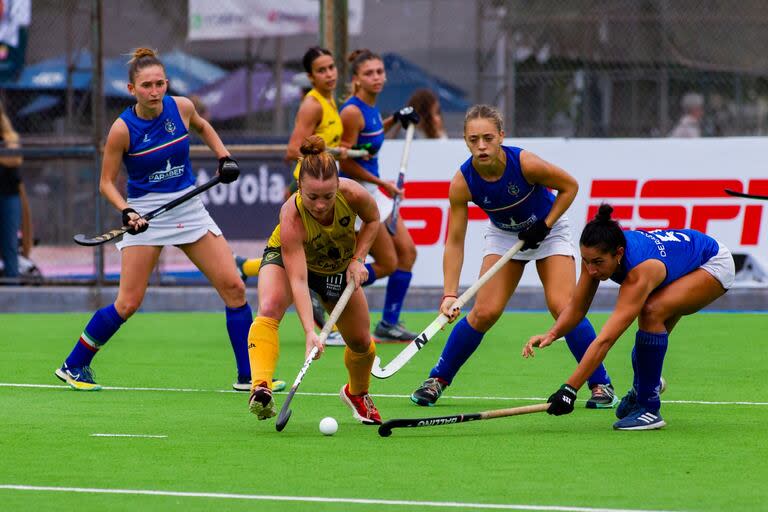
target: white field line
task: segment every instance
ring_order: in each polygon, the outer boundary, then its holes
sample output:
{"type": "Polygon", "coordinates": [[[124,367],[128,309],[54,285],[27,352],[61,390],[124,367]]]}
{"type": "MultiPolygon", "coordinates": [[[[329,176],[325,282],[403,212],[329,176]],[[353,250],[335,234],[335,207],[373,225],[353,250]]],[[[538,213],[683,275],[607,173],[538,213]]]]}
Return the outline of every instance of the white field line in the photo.
{"type": "Polygon", "coordinates": [[[92,437],[109,437],[132,438],[167,438],[167,435],[162,435],[140,434],[126,434],[104,433],[94,433],[89,435],[92,437]]]}
{"type": "MultiPolygon", "coordinates": [[[[104,386],[101,390],[123,391],[164,392],[199,393],[222,393],[243,394],[243,392],[232,390],[223,390],[192,388],[164,388],[104,386]]],[[[665,404],[725,405],[764,406],[768,406],[768,402],[756,401],[714,401],[692,400],[661,400],[665,404]]],[[[505,397],[483,396],[452,396],[448,397],[453,400],[470,400],[474,401],[485,400],[514,401],[534,401],[539,402],[546,401],[548,397],[505,397]]],[[[9,383],[0,382],[0,387],[19,388],[67,389],[65,385],[47,384],[9,383]]],[[[337,397],[339,392],[297,392],[296,395],[331,397],[337,397]]],[[[379,398],[409,398],[411,395],[399,394],[378,394],[372,393],[371,396],[379,398]]],[[[288,391],[277,393],[284,394],[288,391]]]]}
{"type": "Polygon", "coordinates": [[[103,488],[57,487],[1,484],[0,490],[102,494],[135,495],[166,496],[190,498],[210,498],[226,500],[248,500],[290,502],[328,503],[416,507],[457,508],[508,510],[541,511],[574,512],[664,512],[633,509],[624,509],[560,506],[546,506],[515,504],[491,504],[475,503],[396,500],[322,497],[312,496],[290,496],[195,492],[183,492],[156,490],[115,489],[103,488]]]}

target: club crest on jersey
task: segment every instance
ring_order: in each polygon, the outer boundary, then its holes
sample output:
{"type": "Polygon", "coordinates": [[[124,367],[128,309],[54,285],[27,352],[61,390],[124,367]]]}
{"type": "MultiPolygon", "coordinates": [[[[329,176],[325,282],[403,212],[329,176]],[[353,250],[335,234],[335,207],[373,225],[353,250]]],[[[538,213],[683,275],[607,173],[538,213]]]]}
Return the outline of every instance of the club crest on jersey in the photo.
{"type": "Polygon", "coordinates": [[[516,184],[512,183],[509,183],[507,189],[509,193],[513,196],[518,196],[519,192],[520,192],[519,188],[516,184]]]}
{"type": "Polygon", "coordinates": [[[350,217],[348,216],[346,216],[339,219],[339,224],[344,227],[346,227],[348,226],[350,222],[350,217]]]}
{"type": "Polygon", "coordinates": [[[175,133],[176,127],[172,120],[170,119],[166,119],[164,123],[165,130],[172,135],[175,133]]]}

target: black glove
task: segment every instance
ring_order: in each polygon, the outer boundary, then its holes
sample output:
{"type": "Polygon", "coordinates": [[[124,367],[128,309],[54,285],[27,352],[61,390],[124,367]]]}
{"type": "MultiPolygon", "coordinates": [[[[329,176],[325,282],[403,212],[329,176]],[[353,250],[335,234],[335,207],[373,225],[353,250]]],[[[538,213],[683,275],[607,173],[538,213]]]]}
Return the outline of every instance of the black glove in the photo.
{"type": "Polygon", "coordinates": [[[574,409],[574,402],[576,398],[577,390],[567,384],[563,384],[560,389],[550,396],[547,402],[551,404],[548,410],[547,409],[548,414],[557,416],[571,413],[574,409]]]}
{"type": "Polygon", "coordinates": [[[219,159],[218,172],[222,183],[227,184],[235,181],[238,179],[240,172],[237,162],[233,159],[227,156],[226,156],[219,159]]]}
{"type": "Polygon", "coordinates": [[[417,124],[421,118],[419,116],[411,106],[406,106],[393,114],[393,119],[400,122],[403,128],[407,128],[409,124],[417,124]]]}
{"type": "MultiPolygon", "coordinates": [[[[128,214],[133,213],[140,215],[132,208],[127,208],[122,210],[122,220],[123,226],[128,226],[130,222],[131,218],[128,214]]],[[[147,230],[149,225],[150,224],[146,223],[137,230],[131,227],[127,232],[128,234],[135,235],[143,232],[147,230]]]]}
{"type": "Polygon", "coordinates": [[[544,240],[551,230],[546,224],[544,220],[537,220],[530,226],[519,233],[518,237],[525,242],[521,250],[534,249],[538,248],[540,243],[544,240]]]}

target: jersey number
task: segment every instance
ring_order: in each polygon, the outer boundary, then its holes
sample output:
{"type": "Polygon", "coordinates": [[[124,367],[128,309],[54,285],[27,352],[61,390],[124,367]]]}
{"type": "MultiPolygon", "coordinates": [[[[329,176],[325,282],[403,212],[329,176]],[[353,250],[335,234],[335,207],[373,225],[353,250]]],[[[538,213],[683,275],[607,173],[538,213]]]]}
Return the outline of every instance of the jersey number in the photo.
{"type": "Polygon", "coordinates": [[[691,241],[690,237],[684,233],[680,232],[666,231],[659,230],[651,231],[652,235],[661,241],[666,242],[678,242],[682,241],[676,236],[682,237],[687,243],[691,241]]]}

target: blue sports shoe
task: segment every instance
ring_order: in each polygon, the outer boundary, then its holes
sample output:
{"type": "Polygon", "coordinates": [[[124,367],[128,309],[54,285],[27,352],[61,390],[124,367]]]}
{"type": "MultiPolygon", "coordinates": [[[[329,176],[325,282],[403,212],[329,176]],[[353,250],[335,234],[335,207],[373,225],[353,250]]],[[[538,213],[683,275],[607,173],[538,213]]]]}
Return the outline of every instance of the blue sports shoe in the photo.
{"type": "MultiPolygon", "coordinates": [[[[615,414],[618,419],[622,419],[626,417],[634,411],[634,409],[638,407],[637,400],[637,391],[632,387],[621,400],[615,412],[615,414]]],[[[660,379],[659,394],[663,394],[666,389],[666,381],[662,376],[660,379]]]]}
{"type": "Polygon", "coordinates": [[[634,388],[631,388],[627,393],[621,400],[615,412],[616,417],[621,420],[626,417],[634,411],[637,407],[637,394],[634,388]]]}
{"type": "Polygon", "coordinates": [[[652,412],[642,407],[636,407],[632,413],[613,424],[613,428],[617,430],[647,430],[660,429],[667,424],[660,415],[658,411],[652,412]]]}
{"type": "Polygon", "coordinates": [[[55,370],[56,377],[65,382],[73,389],[83,391],[97,391],[101,389],[101,386],[95,383],[92,369],[88,366],[76,367],[68,367],[65,362],[62,367],[55,370]]]}

